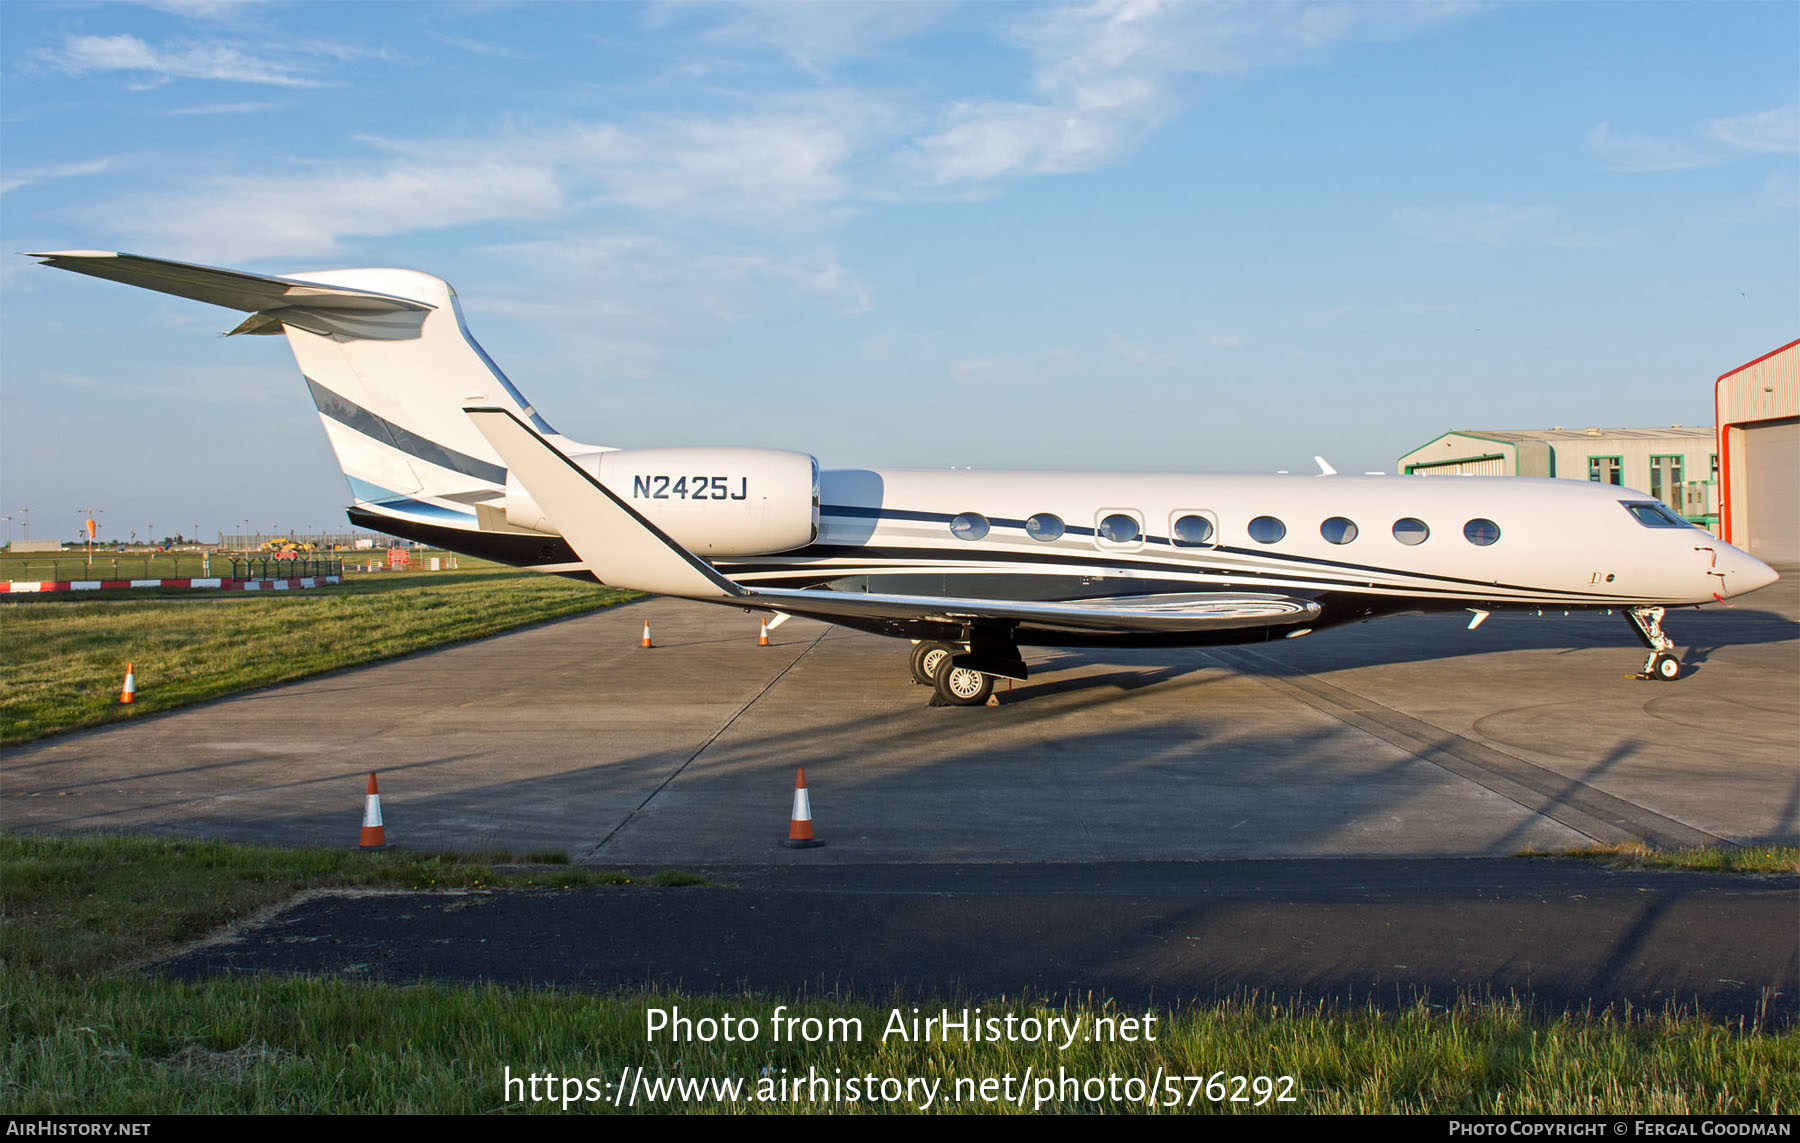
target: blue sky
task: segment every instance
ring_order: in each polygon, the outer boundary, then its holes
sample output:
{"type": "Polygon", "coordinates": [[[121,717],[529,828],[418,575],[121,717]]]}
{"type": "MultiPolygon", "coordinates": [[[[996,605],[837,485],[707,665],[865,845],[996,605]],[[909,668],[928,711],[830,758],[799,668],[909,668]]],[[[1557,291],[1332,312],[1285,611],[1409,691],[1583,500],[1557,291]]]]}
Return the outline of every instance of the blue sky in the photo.
{"type": "Polygon", "coordinates": [[[31,508],[32,537],[72,534],[81,508],[101,508],[104,533],[336,528],[348,497],[282,339],[216,337],[239,319],[231,312],[36,267],[11,251],[106,248],[281,274],[349,265],[407,265],[451,280],[478,339],[562,432],[608,445],[739,444],[800,448],[829,466],[904,465],[1171,471],[1305,471],[1319,452],[1343,471],[1388,470],[1397,455],[1452,427],[1709,424],[1714,377],[1800,335],[1800,5],[1758,4],[676,4],[30,3],[8,0],[0,20],[0,514],[31,508]]]}

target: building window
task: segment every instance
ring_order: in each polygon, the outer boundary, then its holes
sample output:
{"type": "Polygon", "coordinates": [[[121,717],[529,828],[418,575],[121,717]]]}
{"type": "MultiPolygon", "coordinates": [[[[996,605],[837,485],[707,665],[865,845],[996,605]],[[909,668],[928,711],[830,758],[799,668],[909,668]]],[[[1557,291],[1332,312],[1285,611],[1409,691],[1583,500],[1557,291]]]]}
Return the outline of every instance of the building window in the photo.
{"type": "Polygon", "coordinates": [[[1653,496],[1667,504],[1675,504],[1683,477],[1683,458],[1679,455],[1653,455],[1650,459],[1650,491],[1653,496]]]}
{"type": "Polygon", "coordinates": [[[953,518],[950,524],[950,530],[957,538],[967,541],[977,541],[983,539],[990,530],[989,522],[985,517],[977,513],[962,513],[953,518]]]}
{"type": "Polygon", "coordinates": [[[1622,456],[1591,456],[1589,460],[1589,481],[1622,486],[1622,456]]]}
{"type": "Polygon", "coordinates": [[[1334,516],[1324,521],[1321,526],[1321,534],[1329,543],[1341,545],[1349,543],[1357,537],[1358,529],[1355,523],[1344,517],[1334,516]]]}
{"type": "Polygon", "coordinates": [[[1248,531],[1252,539],[1262,544],[1273,544],[1285,538],[1285,525],[1279,520],[1271,516],[1258,516],[1249,522],[1248,531]]]}
{"type": "Polygon", "coordinates": [[[1415,546],[1424,542],[1429,537],[1429,530],[1425,523],[1415,518],[1402,518],[1393,525],[1392,532],[1396,540],[1404,545],[1415,546]]]}
{"type": "Polygon", "coordinates": [[[1025,524],[1025,530],[1030,537],[1037,541],[1048,542],[1058,539],[1064,534],[1065,528],[1063,520],[1053,513],[1038,513],[1030,517],[1025,524]]]}

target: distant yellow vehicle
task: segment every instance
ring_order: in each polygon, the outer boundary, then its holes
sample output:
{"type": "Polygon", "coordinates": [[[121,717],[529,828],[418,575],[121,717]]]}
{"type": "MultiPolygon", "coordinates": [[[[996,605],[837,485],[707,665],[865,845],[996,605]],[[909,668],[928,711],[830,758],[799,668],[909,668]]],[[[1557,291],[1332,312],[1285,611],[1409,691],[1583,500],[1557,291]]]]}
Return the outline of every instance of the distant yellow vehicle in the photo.
{"type": "Polygon", "coordinates": [[[316,548],[315,544],[308,542],[297,542],[287,537],[275,537],[261,545],[259,550],[274,553],[279,556],[291,557],[298,554],[315,552],[316,548]]]}

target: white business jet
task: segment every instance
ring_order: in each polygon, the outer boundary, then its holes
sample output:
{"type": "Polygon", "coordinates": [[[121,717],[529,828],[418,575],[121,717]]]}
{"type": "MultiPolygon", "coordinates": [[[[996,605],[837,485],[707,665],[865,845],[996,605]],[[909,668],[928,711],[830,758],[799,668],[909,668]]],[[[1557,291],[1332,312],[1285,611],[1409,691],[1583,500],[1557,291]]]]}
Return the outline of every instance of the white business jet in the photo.
{"type": "Polygon", "coordinates": [[[1688,523],[1654,498],[1611,485],[1554,479],[1234,476],[825,469],[806,453],[750,448],[615,449],[578,443],[554,431],[471,337],[451,286],[429,274],[395,269],[348,269],[270,277],[104,251],[36,254],[43,264],[249,312],[232,333],[286,334],[352,492],[351,523],[476,556],[642,591],[830,622],[914,641],[911,672],[952,706],[986,702],[996,678],[1025,679],[1020,646],[1182,646],[1273,641],[1401,611],[1470,609],[1473,627],[1495,609],[1621,609],[1648,650],[1644,676],[1672,680],[1682,669],[1662,624],[1666,608],[1722,601],[1774,582],[1769,566],[1688,523]]]}

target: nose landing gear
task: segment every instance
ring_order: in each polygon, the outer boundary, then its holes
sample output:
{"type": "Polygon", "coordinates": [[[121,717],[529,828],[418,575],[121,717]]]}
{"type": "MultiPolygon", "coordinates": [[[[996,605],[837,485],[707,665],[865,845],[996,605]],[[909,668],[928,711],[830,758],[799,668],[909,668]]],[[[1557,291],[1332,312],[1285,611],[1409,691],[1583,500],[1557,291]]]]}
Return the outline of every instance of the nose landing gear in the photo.
{"type": "Polygon", "coordinates": [[[1627,608],[1626,616],[1634,631],[1650,652],[1639,677],[1670,682],[1680,676],[1681,664],[1672,639],[1661,629],[1666,609],[1658,605],[1627,608]]]}

